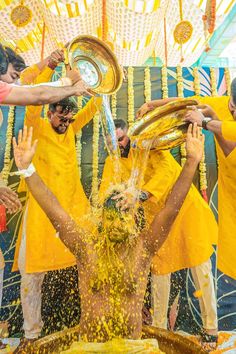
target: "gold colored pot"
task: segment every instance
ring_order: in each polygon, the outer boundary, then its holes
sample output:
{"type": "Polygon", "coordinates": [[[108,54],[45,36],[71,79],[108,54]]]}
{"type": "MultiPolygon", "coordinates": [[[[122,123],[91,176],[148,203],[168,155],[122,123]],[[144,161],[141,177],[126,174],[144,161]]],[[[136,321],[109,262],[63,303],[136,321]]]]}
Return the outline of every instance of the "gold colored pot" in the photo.
{"type": "Polygon", "coordinates": [[[83,79],[94,94],[105,94],[109,95],[118,91],[121,86],[123,78],[123,72],[114,54],[107,44],[95,37],[88,35],[81,35],[72,40],[68,47],[68,57],[69,63],[72,68],[78,68],[83,79]]]}
{"type": "MultiPolygon", "coordinates": [[[[166,330],[148,326],[143,326],[143,338],[157,338],[160,349],[167,354],[207,354],[207,352],[202,349],[200,345],[196,344],[185,337],[166,330]]],[[[79,340],[79,326],[69,329],[50,335],[38,340],[32,344],[31,348],[26,352],[29,354],[59,354],[63,350],[69,349],[72,343],[79,340]]]]}
{"type": "Polygon", "coordinates": [[[143,116],[140,120],[136,121],[131,127],[127,133],[130,138],[133,146],[142,149],[147,149],[151,144],[151,149],[161,150],[170,149],[179,145],[185,142],[188,123],[184,122],[183,118],[187,111],[187,106],[197,105],[199,103],[195,100],[187,99],[178,99],[180,100],[173,101],[163,106],[157,108],[143,116]]]}

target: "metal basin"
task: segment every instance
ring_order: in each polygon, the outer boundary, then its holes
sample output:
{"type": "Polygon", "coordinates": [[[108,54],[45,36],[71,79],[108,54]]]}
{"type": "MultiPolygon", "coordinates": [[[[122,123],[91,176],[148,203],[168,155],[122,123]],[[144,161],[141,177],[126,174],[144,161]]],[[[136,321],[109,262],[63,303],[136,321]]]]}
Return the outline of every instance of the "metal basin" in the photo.
{"type": "MultiPolygon", "coordinates": [[[[157,338],[160,349],[167,354],[208,354],[200,346],[194,343],[188,339],[182,336],[169,331],[148,326],[143,326],[143,338],[157,338]]],[[[72,343],[79,340],[79,326],[66,330],[61,331],[51,335],[45,337],[33,343],[30,349],[27,353],[31,354],[59,354],[63,350],[69,349],[72,343]]]]}

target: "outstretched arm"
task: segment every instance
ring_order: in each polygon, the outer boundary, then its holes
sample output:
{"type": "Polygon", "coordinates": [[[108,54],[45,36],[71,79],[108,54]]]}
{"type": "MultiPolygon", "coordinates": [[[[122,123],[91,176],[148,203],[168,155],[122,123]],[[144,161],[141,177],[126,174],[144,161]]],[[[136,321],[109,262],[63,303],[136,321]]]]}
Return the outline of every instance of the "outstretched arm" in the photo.
{"type": "MultiPolygon", "coordinates": [[[[25,178],[27,184],[31,193],[50,220],[52,224],[58,233],[60,238],[63,242],[70,250],[70,251],[78,256],[78,251],[82,251],[82,242],[80,236],[81,233],[76,224],[66,211],[62,207],[57,199],[51,191],[50,191],[36,172],[35,172],[30,176],[25,178]]],[[[18,144],[15,138],[13,138],[13,144],[15,161],[19,171],[25,170],[29,167],[36,149],[37,141],[32,144],[32,136],[33,130],[31,127],[28,132],[25,125],[23,132],[20,130],[18,137],[18,144]]]]}
{"type": "Polygon", "coordinates": [[[204,136],[201,132],[201,129],[197,127],[197,124],[190,124],[188,128],[186,145],[187,155],[187,159],[181,173],[172,190],[167,198],[165,206],[155,217],[145,237],[146,245],[151,255],[154,255],[160,248],[165,241],[170,231],[172,225],[176,218],[189,190],[198,165],[202,157],[204,145],[204,136]]]}
{"type": "Polygon", "coordinates": [[[170,102],[175,101],[181,98],[176,97],[173,97],[171,98],[161,99],[150,101],[146,103],[145,103],[140,107],[136,113],[136,118],[139,119],[143,117],[143,115],[153,110],[158,107],[160,107],[170,102]]]}
{"type": "Polygon", "coordinates": [[[234,129],[234,123],[236,127],[236,122],[224,122],[220,121],[217,115],[210,106],[206,105],[201,105],[197,106],[189,107],[189,110],[183,119],[188,122],[195,123],[200,127],[202,127],[202,122],[205,117],[210,117],[213,119],[208,122],[206,126],[208,130],[212,132],[215,136],[225,156],[228,156],[236,146],[236,134],[235,135],[235,139],[232,139],[232,134],[230,134],[231,139],[229,139],[234,141],[227,141],[229,131],[230,133],[230,128],[234,129]]]}

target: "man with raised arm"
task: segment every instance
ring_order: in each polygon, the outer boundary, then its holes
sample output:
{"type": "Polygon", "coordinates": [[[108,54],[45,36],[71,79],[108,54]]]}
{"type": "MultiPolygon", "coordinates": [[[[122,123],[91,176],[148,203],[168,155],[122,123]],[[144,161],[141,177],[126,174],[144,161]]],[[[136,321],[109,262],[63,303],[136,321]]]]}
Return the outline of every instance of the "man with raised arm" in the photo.
{"type": "MultiPolygon", "coordinates": [[[[236,77],[231,81],[231,92],[230,96],[218,96],[214,97],[204,96],[196,96],[190,97],[199,101],[198,112],[193,107],[186,115],[185,120],[191,122],[197,122],[198,125],[214,133],[218,160],[218,213],[219,231],[218,242],[217,267],[225,274],[236,279],[236,263],[235,250],[236,248],[235,233],[236,207],[235,209],[236,189],[236,121],[236,77]]],[[[141,106],[137,113],[137,118],[141,118],[146,113],[154,109],[178,98],[173,98],[162,99],[149,102],[141,106]]]]}
{"type": "Polygon", "coordinates": [[[20,174],[24,177],[30,191],[55,228],[61,240],[76,257],[78,268],[81,303],[80,336],[82,340],[103,342],[115,337],[137,339],[141,337],[142,323],[142,309],[148,275],[152,258],[166,240],[172,225],[179,212],[190,187],[197,167],[202,157],[204,144],[204,138],[197,126],[189,125],[186,144],[187,157],[185,165],[180,175],[168,197],[164,206],[155,216],[150,226],[146,229],[134,228],[131,232],[128,221],[129,214],[120,210],[116,205],[113,194],[105,200],[100,225],[90,223],[75,222],[71,216],[66,212],[57,199],[40,178],[31,162],[36,149],[37,142],[32,143],[32,127],[28,132],[26,127],[19,134],[17,143],[15,138],[13,141],[15,161],[20,174]]]}

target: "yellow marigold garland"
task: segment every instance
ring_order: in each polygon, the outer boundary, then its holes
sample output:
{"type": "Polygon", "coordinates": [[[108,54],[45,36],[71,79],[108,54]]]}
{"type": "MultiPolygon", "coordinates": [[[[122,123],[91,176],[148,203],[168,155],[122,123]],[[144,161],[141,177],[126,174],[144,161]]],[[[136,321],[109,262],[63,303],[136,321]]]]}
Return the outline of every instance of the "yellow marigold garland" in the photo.
{"type": "Polygon", "coordinates": [[[161,70],[162,78],[161,77],[162,81],[162,98],[168,98],[168,92],[167,77],[167,70],[166,66],[163,66],[161,70]]]}
{"type": "Polygon", "coordinates": [[[4,158],[4,166],[2,172],[2,176],[3,180],[7,183],[9,174],[10,172],[11,152],[11,148],[13,133],[14,124],[15,112],[15,106],[10,106],[9,109],[8,117],[8,121],[6,137],[6,144],[4,158]]]}
{"type": "MultiPolygon", "coordinates": [[[[78,165],[79,171],[79,175],[81,179],[81,159],[82,147],[81,140],[82,134],[82,130],[76,134],[76,153],[78,165]]],[[[77,98],[77,102],[78,108],[80,111],[82,108],[82,96],[80,96],[77,98]]]]}
{"type": "Polygon", "coordinates": [[[134,96],[133,79],[133,75],[134,71],[133,67],[128,67],[128,123],[130,127],[133,124],[134,120],[134,96]]]}
{"type": "Polygon", "coordinates": [[[212,95],[213,97],[217,96],[218,92],[217,93],[217,88],[216,77],[215,68],[210,68],[211,85],[212,89],[212,95]]]}
{"type": "Polygon", "coordinates": [[[98,202],[98,182],[99,162],[99,153],[98,155],[99,147],[99,128],[100,116],[99,112],[97,113],[96,113],[93,119],[93,156],[92,175],[92,201],[94,206],[97,206],[98,202]]]}
{"type": "Polygon", "coordinates": [[[176,76],[177,80],[177,85],[178,97],[184,97],[183,90],[184,89],[183,86],[183,82],[182,69],[181,65],[178,65],[177,68],[176,76]]]}
{"type": "Polygon", "coordinates": [[[194,67],[193,70],[194,86],[195,95],[200,96],[201,90],[200,83],[199,74],[198,67],[194,67]]]}
{"type": "Polygon", "coordinates": [[[228,96],[232,95],[231,94],[231,83],[230,72],[228,68],[225,68],[224,70],[226,85],[226,91],[228,96]]]}
{"type": "Polygon", "coordinates": [[[206,168],[205,157],[205,153],[203,150],[203,156],[201,161],[199,165],[200,184],[200,189],[203,197],[208,203],[207,190],[207,185],[206,168]]]}
{"type": "Polygon", "coordinates": [[[144,71],[144,90],[145,102],[151,101],[151,87],[150,72],[150,68],[148,67],[146,67],[144,71]]]}
{"type": "Polygon", "coordinates": [[[117,96],[115,92],[112,96],[111,103],[112,112],[112,116],[114,120],[117,118],[117,96]]]}

